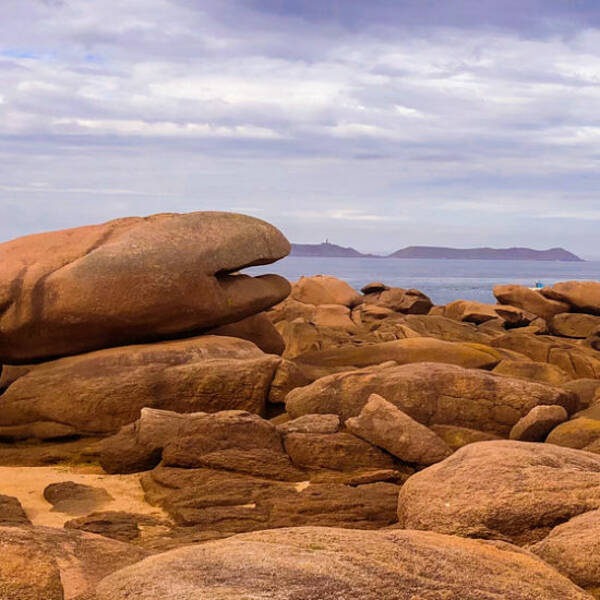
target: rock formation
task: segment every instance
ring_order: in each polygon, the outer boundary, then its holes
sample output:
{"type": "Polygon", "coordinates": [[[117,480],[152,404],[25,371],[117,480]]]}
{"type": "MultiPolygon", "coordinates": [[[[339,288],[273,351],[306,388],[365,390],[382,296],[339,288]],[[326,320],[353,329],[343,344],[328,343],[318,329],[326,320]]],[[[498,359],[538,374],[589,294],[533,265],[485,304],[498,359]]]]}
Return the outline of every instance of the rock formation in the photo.
{"type": "Polygon", "coordinates": [[[495,600],[501,598],[546,600],[600,598],[598,547],[600,490],[600,282],[563,282],[537,292],[520,286],[495,286],[497,305],[460,300],[436,307],[423,292],[371,282],[358,291],[330,274],[304,277],[291,285],[278,275],[253,277],[237,272],[247,266],[270,263],[286,255],[290,246],[280,232],[258,219],[225,213],[193,213],[117,220],[106,224],[26,237],[0,245],[0,404],[0,599],[14,600],[174,600],[248,598],[282,600],[495,600]]]}

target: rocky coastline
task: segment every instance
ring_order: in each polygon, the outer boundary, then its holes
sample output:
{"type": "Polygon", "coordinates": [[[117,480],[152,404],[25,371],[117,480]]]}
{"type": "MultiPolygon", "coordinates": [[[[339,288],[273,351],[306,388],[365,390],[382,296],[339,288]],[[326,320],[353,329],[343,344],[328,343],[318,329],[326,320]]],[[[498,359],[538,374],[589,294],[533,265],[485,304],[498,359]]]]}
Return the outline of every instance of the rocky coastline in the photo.
{"type": "Polygon", "coordinates": [[[115,220],[109,223],[23,237],[0,245],[0,591],[0,600],[499,600],[579,600],[600,598],[600,281],[565,281],[537,291],[513,284],[495,287],[496,305],[460,300],[438,307],[421,291],[372,282],[358,292],[332,274],[304,277],[293,283],[275,275],[252,277],[240,273],[245,267],[276,262],[290,253],[290,244],[276,228],[255,218],[231,213],[200,212],[115,220]]]}

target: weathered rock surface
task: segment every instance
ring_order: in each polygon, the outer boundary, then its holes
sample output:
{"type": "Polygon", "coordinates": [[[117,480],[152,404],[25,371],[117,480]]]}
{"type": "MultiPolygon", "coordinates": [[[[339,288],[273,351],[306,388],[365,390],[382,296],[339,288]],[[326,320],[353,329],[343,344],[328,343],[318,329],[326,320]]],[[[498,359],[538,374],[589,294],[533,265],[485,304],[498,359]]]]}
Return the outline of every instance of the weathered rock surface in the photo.
{"type": "Polygon", "coordinates": [[[580,313],[563,313],[555,316],[549,323],[550,331],[555,335],[573,338],[586,338],[600,327],[600,316],[580,313]]]}
{"type": "Polygon", "coordinates": [[[399,525],[412,529],[423,529],[464,536],[507,540],[520,545],[540,541],[556,526],[582,513],[600,508],[600,456],[586,452],[551,445],[501,440],[467,445],[447,459],[412,476],[401,489],[398,501],[399,525]]]}
{"type": "Polygon", "coordinates": [[[0,394],[11,384],[17,379],[30,371],[33,365],[0,365],[0,394]]]}
{"type": "Polygon", "coordinates": [[[324,275],[316,275],[311,277],[302,277],[292,285],[291,298],[299,302],[306,304],[318,305],[325,304],[336,304],[348,307],[352,307],[362,303],[362,296],[352,288],[345,282],[332,276],[324,275]]]}
{"type": "Polygon", "coordinates": [[[73,357],[67,357],[39,365],[13,383],[3,394],[0,415],[0,436],[5,438],[46,437],[115,432],[122,426],[137,419],[143,406],[184,412],[204,411],[213,412],[228,409],[241,409],[257,412],[263,411],[275,370],[282,359],[263,353],[251,342],[227,337],[202,336],[183,340],[108,349],[73,357]],[[51,427],[49,434],[43,429],[51,427]]]}
{"type": "Polygon", "coordinates": [[[325,469],[344,471],[354,471],[363,468],[390,469],[395,466],[393,459],[370,443],[348,433],[321,434],[303,433],[290,433],[285,438],[285,449],[292,461],[297,467],[308,470],[325,469]]]}
{"type": "Polygon", "coordinates": [[[282,600],[404,600],[429,599],[494,600],[501,597],[516,600],[584,600],[590,597],[567,579],[533,555],[507,544],[465,539],[428,532],[395,530],[382,532],[372,532],[306,527],[246,534],[223,540],[176,550],[149,558],[104,579],[98,587],[97,600],[119,600],[131,596],[139,600],[193,600],[204,598],[223,600],[257,599],[282,600]]]}
{"type": "Polygon", "coordinates": [[[579,449],[584,449],[591,444],[600,438],[600,420],[582,416],[560,424],[549,433],[546,442],[560,446],[579,449]]]}
{"type": "Polygon", "coordinates": [[[84,515],[98,509],[113,500],[113,497],[103,488],[82,484],[70,481],[59,482],[48,485],[44,490],[43,494],[46,501],[53,505],[53,510],[74,515],[84,515]]]}
{"type": "Polygon", "coordinates": [[[567,303],[571,308],[573,312],[580,312],[597,315],[600,315],[600,282],[596,281],[567,281],[557,283],[550,287],[543,288],[541,292],[547,298],[567,303]]]}
{"type": "Polygon", "coordinates": [[[576,517],[552,530],[545,539],[528,549],[534,553],[582,588],[591,593],[595,598],[600,597],[600,511],[590,511],[576,517]]]}
{"type": "Polygon", "coordinates": [[[162,411],[145,408],[137,422],[124,427],[117,435],[105,439],[100,445],[100,464],[108,473],[129,473],[154,468],[163,458],[165,464],[181,467],[215,467],[288,480],[300,480],[304,477],[292,467],[288,457],[284,454],[281,439],[274,424],[246,411],[223,411],[213,414],[203,413],[180,414],[169,411],[162,411]]]}
{"type": "Polygon", "coordinates": [[[429,297],[417,289],[389,288],[388,289],[368,291],[363,298],[364,304],[373,304],[380,307],[386,308],[395,312],[404,314],[425,315],[429,312],[433,305],[429,297]]]}
{"type": "Polygon", "coordinates": [[[539,292],[520,285],[508,284],[510,285],[498,285],[493,287],[493,292],[498,301],[502,304],[506,304],[514,306],[535,314],[546,320],[551,320],[554,315],[567,312],[570,310],[569,304],[547,298],[539,292]]]}
{"type": "Polygon", "coordinates": [[[576,395],[578,400],[578,410],[582,410],[586,409],[592,405],[600,388],[600,379],[581,378],[579,379],[572,380],[561,385],[563,389],[576,395]]]}
{"type": "Polygon", "coordinates": [[[160,534],[167,536],[171,528],[169,522],[151,515],[130,513],[122,511],[107,511],[103,512],[94,512],[85,516],[69,520],[64,524],[64,528],[89,532],[120,541],[130,543],[142,542],[145,533],[149,530],[160,530],[160,534]]]}
{"type": "Polygon", "coordinates": [[[471,323],[464,323],[439,315],[405,315],[404,320],[410,328],[422,336],[433,337],[447,341],[454,342],[468,342],[482,344],[488,344],[492,336],[483,332],[475,325],[471,323]]]}
{"type": "Polygon", "coordinates": [[[561,405],[571,414],[575,408],[575,398],[561,389],[523,380],[505,377],[474,369],[466,369],[453,365],[434,363],[419,363],[400,366],[386,365],[330,375],[322,378],[307,386],[293,390],[286,398],[286,410],[293,418],[312,413],[338,414],[344,421],[359,414],[372,393],[379,394],[422,425],[455,425],[499,435],[507,435],[514,424],[536,405],[561,405]]]}
{"type": "Polygon", "coordinates": [[[41,527],[0,527],[0,550],[2,557],[0,564],[0,597],[4,600],[77,600],[91,597],[98,582],[112,572],[132,564],[148,556],[147,552],[134,546],[88,533],[41,527]]]}
{"type": "Polygon", "coordinates": [[[437,436],[441,438],[453,452],[468,444],[485,441],[489,441],[501,439],[499,436],[492,434],[472,429],[450,425],[430,425],[430,428],[437,436]]]}
{"type": "Polygon", "coordinates": [[[0,495],[0,527],[9,526],[15,526],[30,525],[31,523],[18,499],[14,497],[4,495],[0,495]]]}
{"type": "Polygon", "coordinates": [[[284,404],[286,395],[293,389],[312,383],[313,379],[309,377],[301,370],[299,366],[288,360],[282,360],[279,364],[270,385],[268,396],[268,402],[274,404],[284,404]]]}
{"type": "Polygon", "coordinates": [[[430,465],[442,460],[451,454],[450,448],[433,432],[404,413],[395,406],[377,394],[372,394],[358,416],[348,419],[345,424],[350,432],[385,450],[402,461],[424,465],[430,465]]]}
{"type": "Polygon", "coordinates": [[[453,364],[469,368],[491,368],[500,362],[501,358],[498,352],[488,346],[477,344],[448,342],[428,337],[415,337],[395,341],[356,347],[345,347],[304,354],[295,359],[299,362],[326,366],[327,368],[345,366],[362,367],[392,361],[401,364],[417,363],[426,361],[453,364]]]}
{"type": "Polygon", "coordinates": [[[168,440],[163,449],[163,462],[165,466],[192,468],[200,467],[222,469],[287,481],[300,481],[304,479],[303,474],[293,467],[292,463],[284,451],[279,433],[272,423],[248,412],[240,411],[224,411],[214,414],[197,414],[184,419],[176,436],[168,440]]]}
{"type": "Polygon", "coordinates": [[[519,326],[528,325],[536,316],[513,306],[500,304],[496,305],[490,305],[474,301],[459,300],[446,304],[443,313],[445,317],[459,321],[473,323],[478,325],[496,319],[500,319],[505,323],[512,326],[519,326]]]}
{"type": "Polygon", "coordinates": [[[277,431],[283,435],[291,433],[315,433],[319,434],[336,433],[340,430],[340,419],[338,415],[315,414],[313,415],[305,415],[296,419],[290,420],[283,424],[277,425],[277,431]]]}
{"type": "MultiPolygon", "coordinates": [[[[321,482],[305,482],[294,483],[249,476],[245,474],[211,469],[185,469],[169,467],[158,467],[142,475],[142,482],[148,502],[163,507],[178,525],[196,528],[198,539],[214,539],[242,532],[282,527],[312,525],[335,526],[366,529],[378,529],[396,522],[396,508],[399,485],[384,482],[347,485],[328,478],[321,482]]],[[[348,473],[340,481],[352,479],[357,474],[348,473]]],[[[362,469],[358,474],[365,474],[369,469],[362,469]]]]}
{"type": "Polygon", "coordinates": [[[572,379],[567,373],[555,365],[543,362],[510,360],[502,360],[493,370],[494,373],[511,377],[520,378],[556,386],[561,386],[572,379]]]}
{"type": "Polygon", "coordinates": [[[265,353],[281,355],[285,349],[285,344],[284,340],[265,313],[260,313],[246,318],[238,322],[219,326],[206,332],[207,334],[221,336],[227,336],[247,340],[253,343],[265,353]]]}
{"type": "Polygon", "coordinates": [[[600,379],[600,358],[597,352],[575,344],[569,341],[553,337],[532,335],[512,332],[490,341],[493,347],[507,349],[520,352],[535,361],[544,362],[556,365],[574,379],[583,378],[600,379]]]}
{"type": "Polygon", "coordinates": [[[568,415],[565,409],[561,406],[536,406],[525,416],[520,419],[513,427],[510,432],[510,439],[515,440],[534,442],[539,442],[544,441],[549,432],[561,423],[568,419],[568,415]]]}
{"type": "Polygon", "coordinates": [[[21,363],[84,352],[101,348],[150,341],[203,330],[244,319],[282,301],[291,290],[286,279],[273,275],[251,277],[231,274],[247,266],[271,263],[287,255],[291,246],[278,230],[261,220],[231,213],[198,212],[187,214],[163,214],[142,218],[119,219],[105,224],[27,236],[0,245],[0,262],[3,266],[0,282],[0,363],[21,363]]]}
{"type": "Polygon", "coordinates": [[[349,308],[345,306],[337,304],[324,304],[316,307],[313,319],[314,324],[318,327],[334,328],[349,332],[354,332],[358,328],[351,318],[351,312],[349,308]]]}

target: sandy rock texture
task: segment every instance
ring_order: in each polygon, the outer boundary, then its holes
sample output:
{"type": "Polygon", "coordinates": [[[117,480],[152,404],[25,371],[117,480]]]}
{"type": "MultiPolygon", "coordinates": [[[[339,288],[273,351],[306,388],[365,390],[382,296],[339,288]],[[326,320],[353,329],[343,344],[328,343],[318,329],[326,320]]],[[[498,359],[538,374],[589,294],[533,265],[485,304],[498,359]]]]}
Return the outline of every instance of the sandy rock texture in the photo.
{"type": "Polygon", "coordinates": [[[412,476],[401,489],[398,501],[399,524],[407,528],[429,530],[464,536],[505,540],[522,545],[542,540],[555,527],[582,513],[600,508],[600,456],[588,452],[539,443],[531,443],[501,440],[477,443],[465,446],[447,459],[412,476]]]}
{"type": "Polygon", "coordinates": [[[241,535],[225,540],[180,549],[144,560],[107,577],[98,585],[97,600],[121,600],[133,594],[139,600],[239,600],[243,598],[278,600],[405,600],[428,599],[495,600],[502,597],[517,600],[587,600],[589,595],[533,555],[507,544],[465,539],[428,532],[398,530],[374,532],[316,528],[295,528],[241,535]]]}

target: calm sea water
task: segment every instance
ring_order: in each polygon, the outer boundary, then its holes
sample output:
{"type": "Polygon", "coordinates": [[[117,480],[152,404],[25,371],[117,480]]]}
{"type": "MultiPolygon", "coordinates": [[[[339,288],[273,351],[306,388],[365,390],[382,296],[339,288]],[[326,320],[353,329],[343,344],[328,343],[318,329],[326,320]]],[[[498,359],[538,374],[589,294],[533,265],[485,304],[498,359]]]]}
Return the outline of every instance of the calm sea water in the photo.
{"type": "Polygon", "coordinates": [[[357,289],[372,281],[381,281],[390,286],[419,289],[429,296],[435,304],[443,304],[458,299],[465,299],[486,302],[495,302],[492,292],[493,285],[513,283],[533,287],[538,280],[547,286],[563,280],[600,280],[600,261],[575,263],[568,262],[475,260],[392,259],[288,257],[274,264],[245,270],[250,274],[276,273],[292,281],[299,279],[303,275],[308,276],[318,274],[332,275],[344,280],[357,289]]]}

